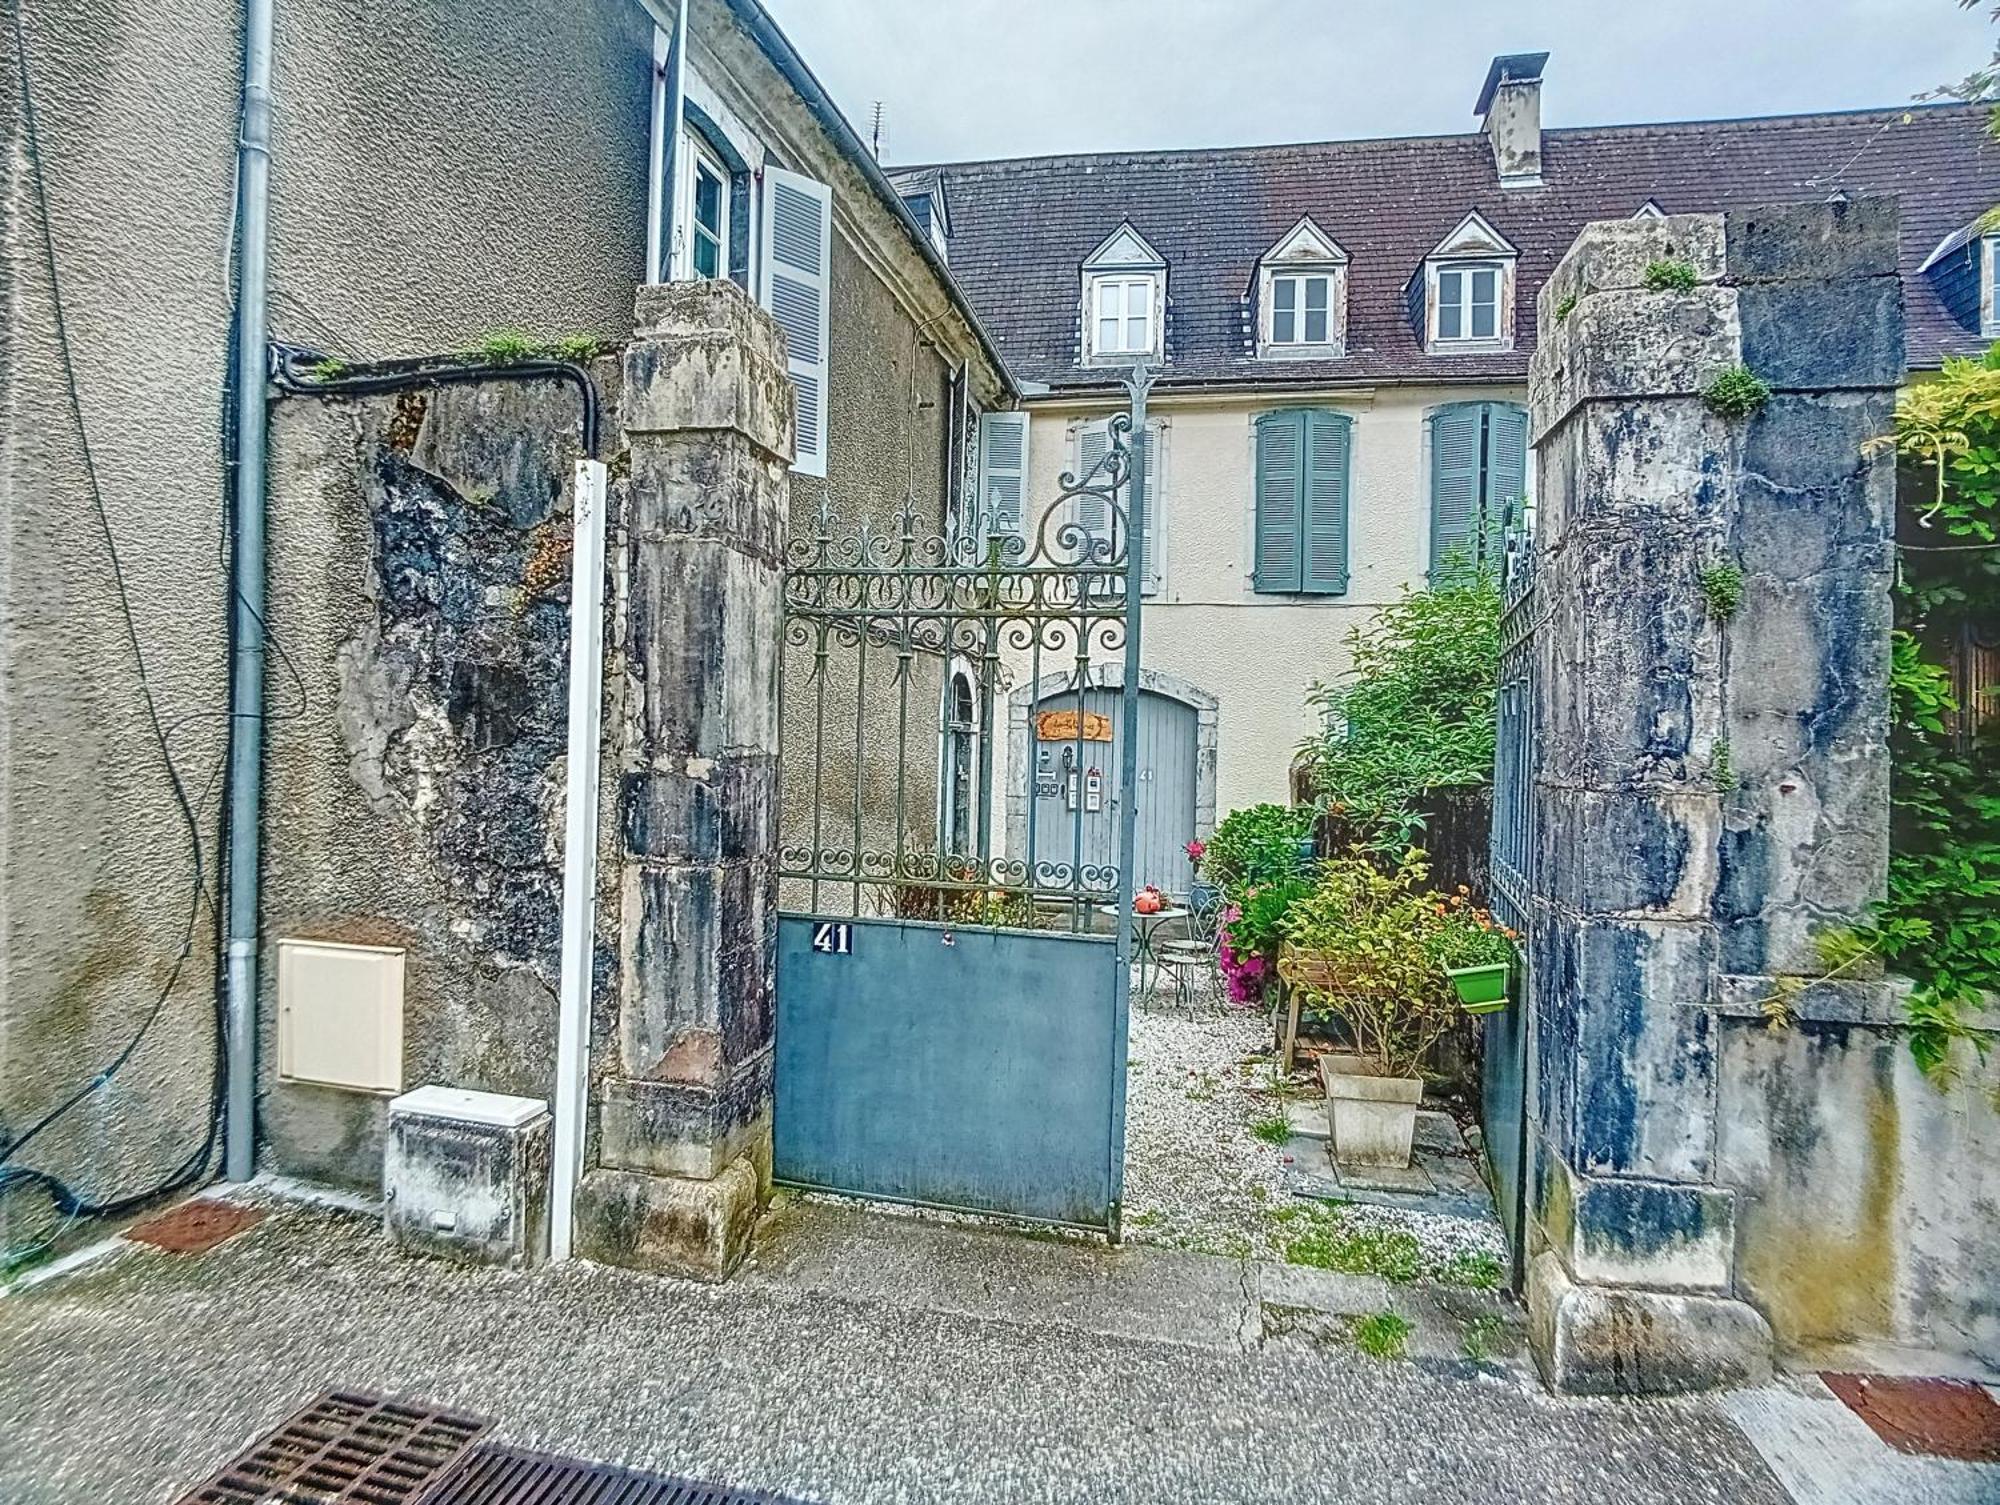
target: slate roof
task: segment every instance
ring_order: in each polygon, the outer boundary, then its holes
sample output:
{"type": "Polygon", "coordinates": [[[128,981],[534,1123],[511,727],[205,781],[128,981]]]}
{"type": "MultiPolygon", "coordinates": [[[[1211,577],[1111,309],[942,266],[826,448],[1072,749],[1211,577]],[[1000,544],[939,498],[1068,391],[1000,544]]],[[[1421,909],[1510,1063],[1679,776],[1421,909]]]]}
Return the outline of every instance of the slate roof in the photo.
{"type": "Polygon", "coordinates": [[[1545,131],[1542,189],[1500,191],[1489,143],[1480,134],[1176,152],[1066,156],[936,165],[952,202],[951,268],[1018,380],[1066,388],[1106,386],[1106,372],[1079,366],[1081,261],[1126,219],[1169,261],[1166,384],[1445,382],[1524,378],[1534,340],[1535,294],[1585,222],[1629,216],[1650,198],[1669,214],[1823,198],[1833,192],[1897,194],[1902,203],[1909,364],[1929,368],[1945,353],[1974,353],[1986,344],[1948,312],[1918,269],[1942,239],[2000,201],[2000,143],[1987,140],[1985,108],[1953,104],[1849,113],[1545,131]],[[1473,209],[1519,248],[1515,350],[1483,355],[1427,355],[1410,321],[1404,295],[1424,256],[1473,209]],[[1249,300],[1260,256],[1306,214],[1349,253],[1348,355],[1335,360],[1270,362],[1254,358],[1249,300]]]}

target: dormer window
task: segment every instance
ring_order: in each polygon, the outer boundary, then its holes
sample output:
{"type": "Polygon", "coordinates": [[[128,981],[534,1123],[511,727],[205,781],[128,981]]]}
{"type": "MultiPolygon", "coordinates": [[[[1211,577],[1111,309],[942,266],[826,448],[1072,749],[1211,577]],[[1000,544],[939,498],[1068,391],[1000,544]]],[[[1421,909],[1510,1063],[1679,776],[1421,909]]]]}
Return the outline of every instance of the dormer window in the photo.
{"type": "Polygon", "coordinates": [[[2000,337],[2000,289],[1996,285],[1996,260],[2000,260],[2000,233],[1985,234],[1983,217],[1948,234],[1920,266],[1920,273],[1931,285],[1939,301],[1961,327],[1988,339],[2000,337]]]}
{"type": "Polygon", "coordinates": [[[1503,269],[1496,263],[1456,263],[1439,266],[1436,284],[1436,344],[1468,341],[1495,342],[1499,337],[1499,304],[1503,269]]]}
{"type": "Polygon", "coordinates": [[[1095,327],[1092,351],[1097,356],[1150,354],[1155,348],[1152,331],[1153,307],[1156,295],[1156,280],[1152,277],[1100,276],[1092,279],[1095,327]]]}
{"type": "Polygon", "coordinates": [[[1085,363],[1126,364],[1140,360],[1159,360],[1162,355],[1167,271],[1164,259],[1127,223],[1105,240],[1083,263],[1082,356],[1085,363]]]}
{"type": "Polygon", "coordinates": [[[1514,348],[1513,315],[1516,249],[1476,212],[1468,215],[1426,258],[1422,274],[1425,290],[1422,332],[1428,352],[1436,354],[1504,351],[1514,348]]]}
{"type": "Polygon", "coordinates": [[[1332,358],[1344,354],[1346,253],[1307,218],[1300,221],[1261,261],[1258,300],[1259,354],[1267,359],[1332,358]]]}

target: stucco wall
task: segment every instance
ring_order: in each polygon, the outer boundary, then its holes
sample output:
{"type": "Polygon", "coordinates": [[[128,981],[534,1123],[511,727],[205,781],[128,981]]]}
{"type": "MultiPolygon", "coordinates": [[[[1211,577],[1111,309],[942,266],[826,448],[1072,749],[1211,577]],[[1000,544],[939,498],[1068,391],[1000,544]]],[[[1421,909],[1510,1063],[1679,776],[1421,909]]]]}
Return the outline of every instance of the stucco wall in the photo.
{"type": "MultiPolygon", "coordinates": [[[[1420,586],[1429,562],[1427,414],[1438,405],[1463,400],[1524,401],[1522,387],[1360,391],[1305,400],[1178,398],[1156,393],[1149,412],[1165,424],[1160,485],[1165,500],[1154,547],[1164,552],[1161,587],[1143,605],[1143,662],[1214,694],[1218,702],[1217,815],[1253,802],[1287,800],[1289,771],[1299,743],[1315,729],[1305,698],[1312,683],[1342,674],[1349,664],[1348,636],[1407,586],[1420,586]],[[1252,590],[1254,419],[1265,410],[1294,405],[1325,406],[1355,416],[1350,523],[1350,586],[1344,595],[1326,598],[1259,595],[1252,590]]],[[[1074,465],[1072,429],[1111,410],[1035,404],[1030,434],[1030,497],[1041,508],[1059,493],[1061,473],[1074,465]]],[[[1021,663],[1009,660],[1018,681],[1027,677],[1021,663]]]]}
{"type": "MultiPolygon", "coordinates": [[[[500,8],[468,0],[389,0],[385,5],[281,5],[275,52],[271,325],[274,337],[353,361],[466,348],[496,329],[626,338],[644,258],[652,25],[633,0],[541,0],[500,8]]],[[[124,555],[151,679],[184,777],[209,827],[219,811],[226,704],[220,443],[230,301],[227,272],[240,48],[237,5],[216,0],[32,0],[26,17],[78,379],[103,488],[124,555]]],[[[188,847],[147,734],[63,395],[29,186],[16,152],[7,157],[0,493],[7,500],[5,746],[5,1070],[0,1125],[16,1131],[110,1060],[151,1002],[177,951],[193,888],[188,847]]],[[[365,470],[350,430],[281,406],[274,445],[272,630],[306,683],[302,719],[287,723],[299,687],[280,657],[269,668],[273,789],[266,806],[267,941],[298,925],[329,934],[417,937],[411,972],[421,1020],[407,1079],[440,1075],[525,1090],[545,999],[519,977],[441,948],[442,892],[381,820],[361,817],[358,776],[345,767],[332,651],[366,565],[365,470]],[[495,1038],[492,1017],[523,1024],[516,1039],[495,1038]]],[[[913,344],[913,309],[961,360],[971,335],[961,318],[929,322],[947,297],[895,222],[805,109],[718,4],[697,8],[697,53],[736,71],[710,100],[799,166],[836,182],[831,450],[835,482],[878,514],[915,479],[919,503],[935,509],[941,365],[913,344]]],[[[89,1166],[85,1191],[125,1191],[177,1160],[198,1136],[206,1096],[214,963],[205,911],[176,992],[126,1072],[28,1158],[65,1173],[89,1166]]],[[[302,1090],[275,1129],[276,1159],[288,1166],[366,1182],[373,1146],[350,1102],[313,1117],[302,1090]]],[[[10,140],[20,117],[11,53],[5,57],[10,140]]],[[[212,828],[205,876],[218,878],[212,828]]]]}
{"type": "MultiPolygon", "coordinates": [[[[8,138],[0,243],[5,339],[0,374],[0,612],[5,624],[4,685],[0,685],[0,905],[0,1134],[17,1135],[114,1059],[168,984],[195,898],[189,838],[151,734],[66,391],[43,252],[43,225],[27,163],[12,28],[0,28],[0,79],[8,138]]],[[[200,0],[25,0],[23,11],[43,170],[79,402],[159,714],[200,821],[211,892],[224,731],[219,433],[227,300],[221,272],[228,237],[237,59],[236,6],[200,0]]],[[[191,950],[158,1018],[123,1072],[26,1151],[23,1160],[69,1178],[87,1196],[124,1195],[150,1184],[199,1144],[208,1095],[214,965],[210,911],[194,919],[191,950]]]]}
{"type": "Polygon", "coordinates": [[[643,275],[652,25],[632,0],[526,0],[500,7],[477,0],[371,0],[371,4],[280,5],[274,55],[272,309],[273,336],[358,359],[460,349],[497,327],[552,337],[581,332],[621,340],[631,332],[631,287],[643,275]]]}

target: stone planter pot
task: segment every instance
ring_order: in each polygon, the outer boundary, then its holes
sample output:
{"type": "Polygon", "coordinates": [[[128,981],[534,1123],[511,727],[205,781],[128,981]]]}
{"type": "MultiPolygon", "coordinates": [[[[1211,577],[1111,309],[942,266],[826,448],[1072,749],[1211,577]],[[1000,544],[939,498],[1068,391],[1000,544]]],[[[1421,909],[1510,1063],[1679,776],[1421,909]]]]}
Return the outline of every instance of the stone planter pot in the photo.
{"type": "Polygon", "coordinates": [[[1506,961],[1446,970],[1465,1012],[1476,1014],[1496,1012],[1505,1008],[1508,1002],[1510,966],[1506,961]]]}
{"type": "Polygon", "coordinates": [[[1423,1097],[1423,1079],[1368,1075],[1356,1070],[1326,1070],[1324,1078],[1328,1094],[1334,1156],[1338,1163],[1372,1167],[1405,1168],[1410,1164],[1417,1111],[1423,1097]]]}

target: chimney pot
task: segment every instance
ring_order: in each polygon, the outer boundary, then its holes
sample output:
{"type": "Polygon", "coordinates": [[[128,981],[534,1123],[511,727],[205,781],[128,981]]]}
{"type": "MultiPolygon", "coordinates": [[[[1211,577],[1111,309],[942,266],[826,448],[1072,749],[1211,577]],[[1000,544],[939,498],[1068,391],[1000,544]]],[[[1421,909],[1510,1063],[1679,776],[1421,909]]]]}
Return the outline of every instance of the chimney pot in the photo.
{"type": "Polygon", "coordinates": [[[1507,189],[1541,186],[1541,145],[1540,100],[1542,71],[1549,56],[1548,52],[1501,55],[1493,59],[1474,110],[1481,119],[1481,130],[1491,141],[1500,187],[1507,189]]]}

